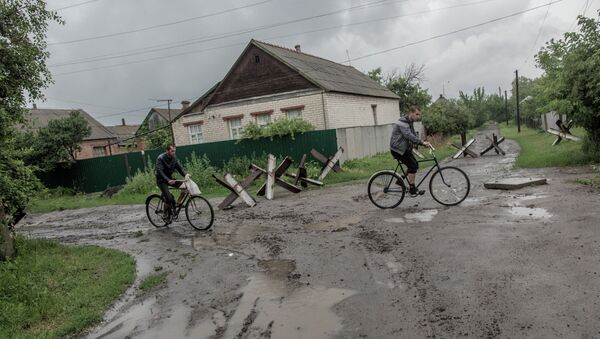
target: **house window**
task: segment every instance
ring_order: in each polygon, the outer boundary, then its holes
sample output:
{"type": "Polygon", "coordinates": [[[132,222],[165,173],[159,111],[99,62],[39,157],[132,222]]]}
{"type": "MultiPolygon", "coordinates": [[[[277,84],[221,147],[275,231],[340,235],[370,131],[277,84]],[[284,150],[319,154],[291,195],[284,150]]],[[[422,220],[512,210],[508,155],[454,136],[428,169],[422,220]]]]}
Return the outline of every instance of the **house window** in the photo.
{"type": "Polygon", "coordinates": [[[242,125],[241,118],[236,118],[232,119],[229,119],[228,122],[230,131],[230,135],[231,139],[235,140],[236,139],[240,139],[242,130],[242,125]]]}
{"type": "Polygon", "coordinates": [[[190,142],[193,144],[203,143],[203,137],[202,128],[201,124],[195,124],[193,125],[189,125],[188,128],[188,133],[190,138],[190,142]]]}
{"type": "Polygon", "coordinates": [[[294,109],[292,110],[288,110],[286,111],[286,115],[288,119],[297,119],[297,118],[301,119],[302,117],[302,110],[300,109],[294,109]]]}
{"type": "Polygon", "coordinates": [[[99,157],[106,156],[106,150],[104,146],[97,146],[93,147],[93,156],[95,157],[99,157]]]}
{"type": "Polygon", "coordinates": [[[271,118],[270,114],[259,114],[261,115],[256,115],[256,123],[260,126],[265,126],[271,123],[271,118]]]}

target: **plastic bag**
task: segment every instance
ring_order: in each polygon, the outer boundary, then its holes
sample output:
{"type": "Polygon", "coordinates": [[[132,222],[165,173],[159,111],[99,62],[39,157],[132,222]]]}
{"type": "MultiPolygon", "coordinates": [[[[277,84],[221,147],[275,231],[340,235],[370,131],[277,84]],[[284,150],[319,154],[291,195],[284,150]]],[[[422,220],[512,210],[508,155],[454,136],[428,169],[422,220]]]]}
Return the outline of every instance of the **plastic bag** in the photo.
{"type": "Polygon", "coordinates": [[[187,178],[186,183],[186,187],[187,189],[191,195],[200,195],[201,193],[201,192],[198,185],[193,181],[189,178],[187,178]]]}

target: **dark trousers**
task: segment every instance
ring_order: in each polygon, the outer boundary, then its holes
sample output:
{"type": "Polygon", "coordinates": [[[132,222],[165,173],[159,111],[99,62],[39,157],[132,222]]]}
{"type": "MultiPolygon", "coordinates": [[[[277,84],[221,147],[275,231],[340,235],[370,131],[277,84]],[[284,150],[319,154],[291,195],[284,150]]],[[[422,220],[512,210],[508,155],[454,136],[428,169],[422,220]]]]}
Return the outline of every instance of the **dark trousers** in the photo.
{"type": "Polygon", "coordinates": [[[178,188],[180,187],[182,183],[181,181],[176,181],[173,185],[169,185],[167,181],[161,180],[157,180],[157,184],[161,191],[164,200],[172,206],[175,206],[175,199],[173,195],[169,190],[169,186],[173,187],[178,188]]]}
{"type": "Polygon", "coordinates": [[[417,171],[419,167],[418,163],[414,157],[411,149],[407,149],[403,155],[391,150],[391,152],[394,158],[402,162],[407,168],[407,173],[417,173],[417,171]]]}

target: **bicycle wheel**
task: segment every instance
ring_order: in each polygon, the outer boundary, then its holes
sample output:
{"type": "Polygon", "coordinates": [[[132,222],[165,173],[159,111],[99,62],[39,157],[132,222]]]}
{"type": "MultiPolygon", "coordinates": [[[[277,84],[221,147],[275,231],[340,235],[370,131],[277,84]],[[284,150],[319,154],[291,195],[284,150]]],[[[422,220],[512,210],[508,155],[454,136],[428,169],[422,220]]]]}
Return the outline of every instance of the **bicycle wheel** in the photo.
{"type": "Polygon", "coordinates": [[[161,195],[155,194],[148,196],[145,203],[146,207],[146,213],[149,220],[152,225],[158,228],[166,227],[169,224],[166,220],[167,216],[165,214],[164,203],[161,195]]]}
{"type": "Polygon", "coordinates": [[[438,203],[448,206],[453,206],[462,202],[468,195],[470,191],[470,181],[468,177],[461,169],[454,167],[441,167],[433,174],[429,184],[429,189],[432,196],[438,203]]]}
{"type": "Polygon", "coordinates": [[[368,196],[372,203],[379,208],[386,209],[397,207],[404,199],[406,189],[404,182],[397,172],[386,170],[375,173],[369,180],[368,185],[368,196]]]}
{"type": "Polygon", "coordinates": [[[191,226],[198,230],[205,230],[209,229],[212,225],[214,220],[214,213],[212,207],[208,201],[203,196],[195,195],[190,197],[185,206],[186,217],[191,226]]]}

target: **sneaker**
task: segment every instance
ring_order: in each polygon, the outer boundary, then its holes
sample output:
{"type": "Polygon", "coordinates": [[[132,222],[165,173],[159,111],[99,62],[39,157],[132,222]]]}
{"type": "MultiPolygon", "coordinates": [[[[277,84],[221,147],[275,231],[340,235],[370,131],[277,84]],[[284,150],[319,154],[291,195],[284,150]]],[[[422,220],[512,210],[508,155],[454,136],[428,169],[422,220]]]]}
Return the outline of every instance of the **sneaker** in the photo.
{"type": "Polygon", "coordinates": [[[419,195],[422,195],[426,192],[423,190],[419,190],[415,187],[417,186],[411,186],[409,190],[409,194],[413,197],[415,197],[419,195]]]}

